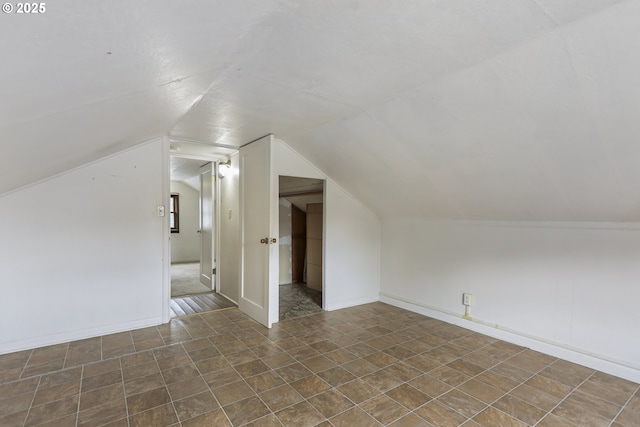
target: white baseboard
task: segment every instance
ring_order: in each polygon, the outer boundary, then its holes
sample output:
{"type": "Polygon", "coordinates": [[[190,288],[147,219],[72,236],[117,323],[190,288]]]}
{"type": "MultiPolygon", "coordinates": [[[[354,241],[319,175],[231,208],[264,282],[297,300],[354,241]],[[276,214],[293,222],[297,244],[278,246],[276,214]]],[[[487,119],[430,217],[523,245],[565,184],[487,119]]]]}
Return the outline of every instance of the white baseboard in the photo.
{"type": "Polygon", "coordinates": [[[5,343],[0,344],[0,355],[25,350],[90,338],[153,326],[157,326],[163,323],[161,316],[152,318],[88,329],[79,330],[57,334],[47,335],[42,337],[32,338],[24,340],[5,343]]]}
{"type": "Polygon", "coordinates": [[[340,301],[337,303],[329,304],[328,302],[324,308],[325,311],[333,311],[337,310],[356,306],[376,302],[380,300],[377,294],[372,296],[366,297],[345,301],[340,301]]]}
{"type": "Polygon", "coordinates": [[[385,293],[380,293],[380,301],[391,305],[424,315],[480,333],[556,357],[635,382],[640,384],[640,370],[608,359],[600,355],[596,356],[582,352],[578,349],[573,349],[531,337],[517,331],[500,329],[491,326],[483,322],[471,320],[447,312],[434,307],[429,307],[421,303],[385,293]]]}

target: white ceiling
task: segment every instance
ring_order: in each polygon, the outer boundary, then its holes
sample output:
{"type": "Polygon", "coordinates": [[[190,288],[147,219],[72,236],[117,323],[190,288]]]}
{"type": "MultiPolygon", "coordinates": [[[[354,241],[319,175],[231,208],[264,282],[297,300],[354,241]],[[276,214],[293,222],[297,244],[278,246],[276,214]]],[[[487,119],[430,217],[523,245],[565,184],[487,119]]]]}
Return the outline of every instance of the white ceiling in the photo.
{"type": "Polygon", "coordinates": [[[39,16],[3,15],[0,30],[0,140],[2,144],[0,194],[154,137],[169,134],[174,138],[237,146],[272,132],[287,142],[381,216],[425,216],[435,218],[588,221],[640,221],[640,2],[631,0],[358,0],[339,2],[313,2],[261,0],[215,1],[65,1],[47,3],[47,12],[39,16]]]}
{"type": "Polygon", "coordinates": [[[171,156],[169,165],[170,171],[170,181],[186,181],[197,176],[199,181],[200,168],[210,162],[207,160],[201,160],[193,159],[171,156]]]}

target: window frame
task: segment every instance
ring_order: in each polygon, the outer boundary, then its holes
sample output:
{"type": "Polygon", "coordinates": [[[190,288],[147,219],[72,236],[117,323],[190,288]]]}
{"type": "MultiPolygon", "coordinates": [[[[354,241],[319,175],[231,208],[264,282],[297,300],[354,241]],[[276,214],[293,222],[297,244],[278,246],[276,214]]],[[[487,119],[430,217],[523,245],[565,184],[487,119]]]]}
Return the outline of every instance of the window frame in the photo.
{"type": "Polygon", "coordinates": [[[171,193],[170,196],[169,220],[170,226],[170,233],[179,233],[179,193],[171,193]],[[171,215],[173,215],[174,221],[174,225],[175,226],[171,227],[171,215]]]}

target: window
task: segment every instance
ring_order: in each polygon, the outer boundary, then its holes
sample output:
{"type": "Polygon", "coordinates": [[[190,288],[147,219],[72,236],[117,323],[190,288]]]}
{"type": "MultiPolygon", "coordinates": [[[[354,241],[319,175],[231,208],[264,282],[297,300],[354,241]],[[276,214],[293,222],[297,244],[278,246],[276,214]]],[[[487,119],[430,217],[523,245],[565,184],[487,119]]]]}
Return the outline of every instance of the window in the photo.
{"type": "Polygon", "coordinates": [[[169,213],[170,227],[171,233],[179,233],[179,194],[170,194],[170,208],[169,213]]]}

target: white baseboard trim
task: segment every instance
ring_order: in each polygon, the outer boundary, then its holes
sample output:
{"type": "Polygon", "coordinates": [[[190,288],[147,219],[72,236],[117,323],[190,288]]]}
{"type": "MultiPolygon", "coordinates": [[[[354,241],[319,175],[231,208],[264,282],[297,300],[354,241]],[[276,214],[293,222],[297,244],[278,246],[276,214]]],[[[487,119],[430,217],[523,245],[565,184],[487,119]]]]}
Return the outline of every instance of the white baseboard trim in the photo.
{"type": "Polygon", "coordinates": [[[0,343],[0,355],[25,350],[90,338],[154,326],[162,325],[162,317],[155,317],[153,318],[139,320],[94,328],[48,335],[42,337],[32,338],[24,340],[4,343],[0,343]]]}
{"type": "Polygon", "coordinates": [[[374,296],[364,297],[360,298],[346,301],[340,301],[337,303],[332,303],[334,304],[327,303],[324,309],[326,311],[333,311],[337,310],[356,306],[375,302],[379,301],[378,295],[372,295],[374,296]]]}
{"type": "Polygon", "coordinates": [[[588,354],[577,349],[569,348],[529,336],[518,331],[499,329],[487,323],[474,319],[467,319],[461,316],[433,307],[426,306],[425,304],[386,293],[380,292],[380,301],[391,305],[424,315],[480,333],[556,357],[635,382],[640,384],[640,369],[597,355],[588,354]]]}

